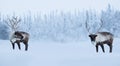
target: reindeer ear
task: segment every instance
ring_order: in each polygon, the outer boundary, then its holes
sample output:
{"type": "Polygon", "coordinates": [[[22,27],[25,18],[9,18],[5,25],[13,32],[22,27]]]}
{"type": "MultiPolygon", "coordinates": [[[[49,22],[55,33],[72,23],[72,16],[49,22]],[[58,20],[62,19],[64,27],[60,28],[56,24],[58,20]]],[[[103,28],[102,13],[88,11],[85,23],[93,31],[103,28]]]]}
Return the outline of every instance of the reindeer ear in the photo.
{"type": "Polygon", "coordinates": [[[94,36],[97,37],[97,35],[94,36]]]}
{"type": "Polygon", "coordinates": [[[91,37],[91,35],[88,36],[91,37]]]}

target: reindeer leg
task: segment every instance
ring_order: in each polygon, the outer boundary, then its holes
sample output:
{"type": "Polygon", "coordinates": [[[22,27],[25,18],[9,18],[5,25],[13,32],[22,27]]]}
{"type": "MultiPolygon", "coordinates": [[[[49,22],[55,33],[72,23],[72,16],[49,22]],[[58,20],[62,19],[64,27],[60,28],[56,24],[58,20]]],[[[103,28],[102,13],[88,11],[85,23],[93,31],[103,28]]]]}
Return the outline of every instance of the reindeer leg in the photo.
{"type": "Polygon", "coordinates": [[[15,44],[14,46],[15,41],[14,44],[11,39],[10,41],[12,45],[12,48],[15,49],[15,44]]]}
{"type": "Polygon", "coordinates": [[[12,45],[13,51],[15,48],[15,44],[13,42],[12,45]]]}
{"type": "Polygon", "coordinates": [[[110,45],[110,54],[112,51],[112,45],[110,45]]]}
{"type": "Polygon", "coordinates": [[[101,46],[103,52],[105,52],[103,44],[99,45],[101,46]]]}
{"type": "Polygon", "coordinates": [[[111,53],[112,51],[112,46],[113,48],[112,44],[108,44],[108,45],[110,48],[109,52],[111,53]]]}
{"type": "Polygon", "coordinates": [[[17,43],[19,50],[21,50],[20,43],[18,40],[17,43]]]}
{"type": "Polygon", "coordinates": [[[28,44],[25,44],[25,49],[27,52],[28,48],[28,44]]]}
{"type": "Polygon", "coordinates": [[[96,52],[98,52],[98,44],[96,44],[96,52]]]}
{"type": "Polygon", "coordinates": [[[10,39],[10,41],[12,45],[13,51],[15,48],[15,42],[13,43],[10,39]]]}
{"type": "Polygon", "coordinates": [[[18,45],[19,50],[21,50],[20,43],[16,44],[18,45]]]}
{"type": "Polygon", "coordinates": [[[28,43],[24,41],[23,44],[24,42],[25,47],[25,51],[29,50],[28,49],[28,43]]]}

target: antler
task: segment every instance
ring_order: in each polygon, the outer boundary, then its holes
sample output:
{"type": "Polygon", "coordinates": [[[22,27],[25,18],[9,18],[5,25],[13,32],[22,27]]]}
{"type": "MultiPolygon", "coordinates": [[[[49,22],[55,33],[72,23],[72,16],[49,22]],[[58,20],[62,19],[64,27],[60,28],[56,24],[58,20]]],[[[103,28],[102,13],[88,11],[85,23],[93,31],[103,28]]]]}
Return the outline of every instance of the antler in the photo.
{"type": "MultiPolygon", "coordinates": [[[[85,26],[89,34],[90,34],[90,27],[88,27],[88,22],[89,16],[87,11],[86,13],[86,19],[85,26]]],[[[100,28],[101,29],[103,25],[103,20],[101,18],[100,21],[101,23],[99,28],[98,28],[96,33],[99,32],[100,28]]]]}
{"type": "Polygon", "coordinates": [[[101,22],[100,26],[97,31],[98,33],[100,29],[101,29],[103,25],[103,20],[101,18],[100,21],[101,22]]]}
{"type": "Polygon", "coordinates": [[[21,20],[20,18],[16,17],[12,17],[12,19],[10,19],[8,18],[9,21],[5,21],[8,26],[14,31],[16,31],[18,28],[19,27],[18,24],[21,20]]]}

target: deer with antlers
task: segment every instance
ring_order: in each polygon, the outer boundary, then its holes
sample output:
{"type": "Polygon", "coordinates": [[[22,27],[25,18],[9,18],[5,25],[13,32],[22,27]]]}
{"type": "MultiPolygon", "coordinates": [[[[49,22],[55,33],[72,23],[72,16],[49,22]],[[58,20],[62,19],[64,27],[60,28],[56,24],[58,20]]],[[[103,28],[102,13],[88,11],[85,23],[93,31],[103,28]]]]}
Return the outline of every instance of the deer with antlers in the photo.
{"type": "Polygon", "coordinates": [[[90,31],[90,27],[88,27],[88,14],[87,16],[86,22],[85,25],[86,23],[86,28],[89,34],[89,36],[91,40],[92,44],[94,44],[96,48],[96,52],[98,52],[98,46],[100,46],[101,47],[103,52],[105,52],[104,48],[104,44],[107,44],[108,45],[110,49],[109,51],[111,54],[112,50],[113,45],[112,47],[113,41],[113,34],[112,34],[109,32],[100,32],[98,31],[102,28],[103,22],[102,18],[101,20],[100,18],[101,24],[99,28],[95,34],[91,33],[90,33],[89,29],[90,31]]]}
{"type": "Polygon", "coordinates": [[[6,21],[6,23],[9,27],[10,29],[11,27],[12,32],[10,36],[10,42],[12,43],[12,47],[14,50],[15,46],[15,42],[17,44],[19,49],[21,49],[20,45],[21,41],[25,46],[25,50],[27,51],[28,50],[28,46],[29,34],[27,32],[19,31],[17,30],[19,26],[18,27],[18,23],[22,22],[20,21],[22,20],[17,17],[12,17],[12,19],[7,19],[10,21],[6,21]]]}

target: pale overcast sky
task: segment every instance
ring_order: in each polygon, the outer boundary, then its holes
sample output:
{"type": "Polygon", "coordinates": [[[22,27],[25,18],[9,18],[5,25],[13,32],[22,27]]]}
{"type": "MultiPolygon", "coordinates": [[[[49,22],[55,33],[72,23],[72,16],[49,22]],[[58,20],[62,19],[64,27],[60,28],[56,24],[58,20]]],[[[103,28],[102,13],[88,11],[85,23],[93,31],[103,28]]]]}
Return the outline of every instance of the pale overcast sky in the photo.
{"type": "Polygon", "coordinates": [[[77,9],[81,10],[85,9],[84,10],[88,9],[92,9],[98,11],[100,11],[106,9],[107,5],[109,4],[116,9],[120,9],[120,0],[0,0],[0,11],[7,12],[13,12],[11,11],[17,12],[21,12],[30,10],[33,11],[43,11],[58,10],[64,10],[62,11],[71,10],[69,11],[77,9]]]}

